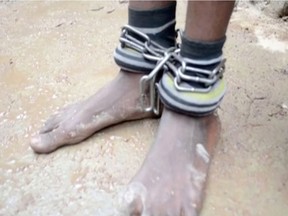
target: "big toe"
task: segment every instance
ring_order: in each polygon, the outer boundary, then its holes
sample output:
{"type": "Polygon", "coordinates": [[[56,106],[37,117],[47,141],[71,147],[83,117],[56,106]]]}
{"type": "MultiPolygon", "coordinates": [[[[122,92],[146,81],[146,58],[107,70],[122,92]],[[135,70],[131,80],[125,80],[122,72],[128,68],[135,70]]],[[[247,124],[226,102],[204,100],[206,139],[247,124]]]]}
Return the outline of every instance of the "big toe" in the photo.
{"type": "Polygon", "coordinates": [[[38,153],[49,153],[55,150],[59,147],[63,145],[67,142],[63,133],[62,135],[57,128],[54,130],[49,132],[36,135],[31,139],[30,145],[33,150],[38,153]]]}
{"type": "Polygon", "coordinates": [[[147,194],[147,191],[145,187],[141,183],[137,182],[132,182],[134,183],[130,183],[124,192],[125,193],[122,193],[120,198],[121,202],[120,203],[121,209],[124,214],[124,215],[135,216],[139,216],[143,214],[144,207],[147,194]]]}

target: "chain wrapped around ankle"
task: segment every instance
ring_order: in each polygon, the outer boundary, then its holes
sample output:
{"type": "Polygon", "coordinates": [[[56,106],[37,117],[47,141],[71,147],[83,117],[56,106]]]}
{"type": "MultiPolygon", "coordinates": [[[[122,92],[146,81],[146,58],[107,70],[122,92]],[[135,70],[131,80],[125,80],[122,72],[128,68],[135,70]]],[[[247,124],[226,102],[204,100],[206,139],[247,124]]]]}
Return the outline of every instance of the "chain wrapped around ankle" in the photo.
{"type": "Polygon", "coordinates": [[[115,61],[121,68],[130,72],[142,72],[146,74],[142,77],[140,81],[141,103],[144,110],[148,112],[152,111],[157,115],[159,114],[160,98],[164,105],[174,111],[194,116],[201,116],[206,115],[214,111],[219,105],[224,95],[226,87],[222,78],[225,70],[225,60],[221,57],[210,60],[195,60],[181,57],[180,54],[179,44],[174,47],[166,49],[154,41],[150,40],[149,36],[130,26],[127,25],[122,28],[122,32],[120,38],[120,44],[117,48],[114,54],[115,61]],[[213,70],[203,69],[196,65],[213,65],[213,70]],[[149,102],[145,103],[147,97],[149,102]]]}

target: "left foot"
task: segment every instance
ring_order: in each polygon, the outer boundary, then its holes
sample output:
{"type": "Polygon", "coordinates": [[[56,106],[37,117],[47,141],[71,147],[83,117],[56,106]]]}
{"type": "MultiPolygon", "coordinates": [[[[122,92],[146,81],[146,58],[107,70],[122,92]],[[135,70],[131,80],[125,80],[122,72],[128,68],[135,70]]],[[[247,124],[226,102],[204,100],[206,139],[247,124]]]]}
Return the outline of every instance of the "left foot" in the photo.
{"type": "Polygon", "coordinates": [[[123,198],[128,206],[129,215],[139,215],[160,216],[164,215],[177,216],[194,216],[198,215],[201,208],[204,195],[204,189],[212,152],[218,140],[218,136],[220,131],[220,125],[216,116],[212,115],[206,117],[196,118],[190,117],[173,112],[166,109],[163,113],[156,141],[146,158],[142,167],[130,184],[123,198]]]}
{"type": "Polygon", "coordinates": [[[74,144],[79,143],[101,129],[126,121],[155,117],[153,113],[144,111],[141,107],[139,89],[139,82],[143,75],[140,73],[131,73],[120,71],[114,80],[109,83],[92,96],[85,100],[65,108],[60,112],[49,119],[39,133],[32,138],[30,145],[35,152],[40,153],[49,153],[64,145],[74,144]]]}

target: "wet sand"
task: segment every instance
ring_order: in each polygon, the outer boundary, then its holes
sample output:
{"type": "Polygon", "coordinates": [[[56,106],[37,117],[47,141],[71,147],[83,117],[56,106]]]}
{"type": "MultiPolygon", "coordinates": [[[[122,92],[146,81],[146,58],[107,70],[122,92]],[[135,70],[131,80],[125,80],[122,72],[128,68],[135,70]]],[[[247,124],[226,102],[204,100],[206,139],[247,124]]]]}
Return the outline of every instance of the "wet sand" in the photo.
{"type": "MultiPolygon", "coordinates": [[[[50,115],[59,108],[85,98],[93,93],[114,77],[118,70],[113,61],[113,51],[118,41],[120,28],[127,20],[127,4],[116,1],[104,2],[76,2],[0,2],[0,90],[0,145],[0,215],[84,215],[115,216],[118,203],[117,193],[124,188],[141,164],[157,130],[158,120],[146,120],[126,123],[103,130],[81,144],[62,148],[49,155],[36,155],[29,147],[30,138],[50,115]]],[[[288,26],[285,22],[268,17],[247,3],[240,3],[231,20],[225,51],[228,60],[225,77],[228,83],[228,92],[219,110],[223,131],[221,140],[216,150],[211,170],[205,205],[201,215],[206,216],[219,215],[226,216],[285,216],[288,211],[288,174],[287,170],[288,158],[288,26]]],[[[184,28],[185,2],[178,2],[178,27],[184,28]]]]}

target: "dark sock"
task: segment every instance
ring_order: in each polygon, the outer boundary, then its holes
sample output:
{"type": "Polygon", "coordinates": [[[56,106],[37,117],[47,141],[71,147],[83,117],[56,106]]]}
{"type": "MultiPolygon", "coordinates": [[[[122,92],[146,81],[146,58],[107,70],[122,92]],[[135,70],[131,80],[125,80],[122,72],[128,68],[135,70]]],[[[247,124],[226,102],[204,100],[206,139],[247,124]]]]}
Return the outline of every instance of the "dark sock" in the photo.
{"type": "Polygon", "coordinates": [[[222,51],[226,38],[225,36],[223,39],[211,42],[201,41],[196,41],[189,39],[184,35],[182,35],[181,42],[182,40],[180,54],[183,57],[189,58],[195,60],[209,60],[217,58],[221,56],[222,55],[222,51]]]}
{"type": "Polygon", "coordinates": [[[167,7],[158,9],[148,10],[142,11],[129,8],[129,13],[128,24],[136,28],[142,32],[148,35],[154,41],[158,43],[162,46],[166,48],[170,47],[175,46],[176,42],[176,34],[175,27],[176,23],[175,18],[176,6],[176,2],[171,2],[171,5],[167,7]]]}
{"type": "MultiPolygon", "coordinates": [[[[201,41],[196,41],[189,39],[183,34],[181,38],[182,44],[181,42],[180,55],[183,57],[193,61],[197,61],[200,63],[188,63],[187,66],[189,66],[201,69],[212,70],[216,67],[217,67],[221,60],[223,52],[222,51],[226,38],[225,36],[223,39],[211,42],[201,41]]],[[[191,71],[185,71],[184,73],[188,75],[201,77],[205,77],[208,76],[203,74],[191,71]]],[[[190,84],[195,86],[196,87],[205,87],[205,85],[195,82],[191,81],[190,84]]]]}

